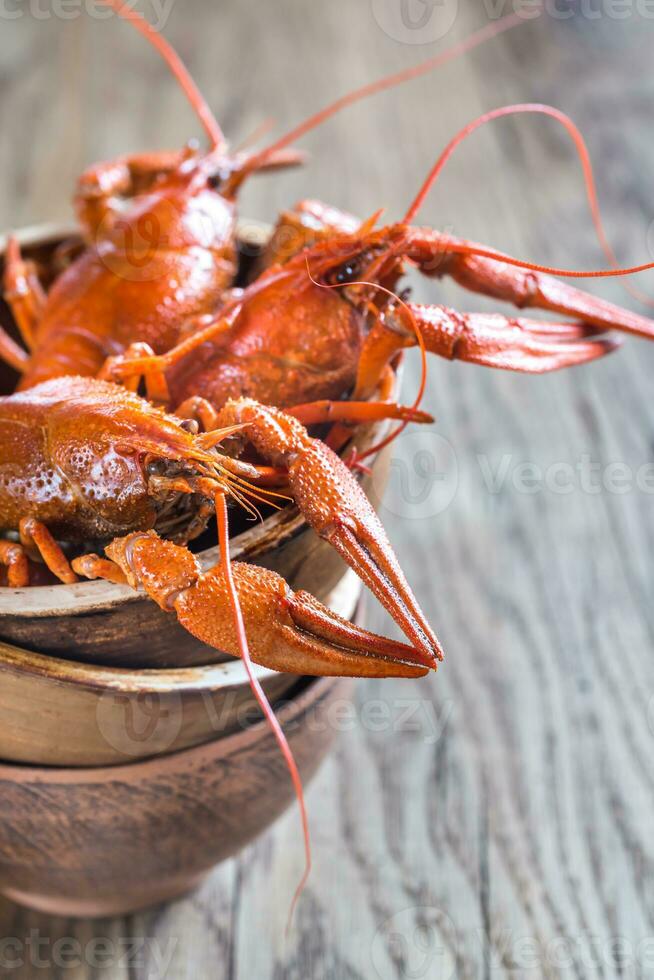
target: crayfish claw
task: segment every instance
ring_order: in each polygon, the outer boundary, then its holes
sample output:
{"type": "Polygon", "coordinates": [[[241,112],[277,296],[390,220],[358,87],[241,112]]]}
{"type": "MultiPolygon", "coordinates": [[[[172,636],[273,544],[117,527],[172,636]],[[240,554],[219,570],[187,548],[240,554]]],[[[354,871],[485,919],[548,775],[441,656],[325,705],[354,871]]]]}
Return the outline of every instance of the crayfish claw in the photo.
{"type": "Polygon", "coordinates": [[[304,656],[314,658],[325,667],[330,666],[333,670],[350,675],[351,670],[358,676],[403,676],[412,677],[423,676],[428,670],[419,651],[406,644],[388,639],[366,630],[342,618],[321,603],[309,593],[300,590],[288,600],[288,610],[295,624],[294,641],[300,649],[304,649],[304,656]]]}
{"type": "Polygon", "coordinates": [[[418,604],[402,571],[381,523],[363,490],[345,463],[322,441],[311,438],[299,421],[281,410],[243,398],[228,401],[221,412],[221,424],[250,423],[248,438],[256,450],[274,465],[287,468],[289,490],[302,514],[318,535],[330,543],[386,608],[420,656],[422,667],[435,669],[443,656],[440,644],[418,604]]]}
{"type": "MultiPolygon", "coordinates": [[[[277,671],[301,675],[324,676],[419,677],[427,672],[419,652],[405,644],[385,639],[344,620],[309,594],[302,592],[294,593],[282,577],[273,571],[249,564],[233,562],[232,572],[242,612],[252,660],[261,666],[277,671]]],[[[229,613],[229,597],[223,569],[219,564],[200,577],[193,587],[181,593],[173,605],[182,625],[203,642],[234,656],[239,656],[239,646],[229,613]]]]}
{"type": "Polygon", "coordinates": [[[419,605],[400,567],[382,524],[361,487],[343,461],[322,442],[315,440],[289,467],[289,486],[300,510],[319,535],[329,542],[385,607],[403,631],[408,640],[421,654],[421,664],[434,670],[443,658],[442,648],[419,605]]]}
{"type": "MultiPolygon", "coordinates": [[[[415,304],[408,304],[414,319],[419,327],[427,350],[441,357],[503,370],[538,374],[586,363],[610,353],[620,345],[620,339],[614,336],[602,335],[603,328],[582,321],[564,322],[551,322],[494,313],[465,313],[443,306],[415,304]]],[[[369,380],[364,374],[366,359],[371,362],[371,371],[378,371],[378,365],[373,348],[375,341],[380,349],[385,342],[388,349],[388,338],[379,339],[380,327],[371,335],[360,372],[367,384],[369,380]]]]}
{"type": "Polygon", "coordinates": [[[323,534],[325,538],[352,568],[383,605],[420,653],[420,662],[427,668],[436,669],[443,656],[441,645],[423,613],[400,567],[380,522],[371,528],[369,515],[367,521],[354,522],[354,527],[342,522],[337,522],[323,534]]]}
{"type": "MultiPolygon", "coordinates": [[[[283,578],[273,570],[234,561],[231,566],[252,660],[267,669],[301,675],[326,676],[419,677],[427,672],[422,653],[406,644],[381,637],[345,620],[306,592],[294,593],[283,578]]],[[[185,548],[159,538],[155,531],[133,533],[113,541],[106,549],[107,559],[91,554],[75,560],[76,571],[87,577],[127,583],[134,589],[141,588],[166,611],[175,613],[181,625],[202,642],[213,648],[236,657],[240,657],[240,647],[231,612],[229,586],[221,563],[203,573],[195,557],[185,548]]]]}

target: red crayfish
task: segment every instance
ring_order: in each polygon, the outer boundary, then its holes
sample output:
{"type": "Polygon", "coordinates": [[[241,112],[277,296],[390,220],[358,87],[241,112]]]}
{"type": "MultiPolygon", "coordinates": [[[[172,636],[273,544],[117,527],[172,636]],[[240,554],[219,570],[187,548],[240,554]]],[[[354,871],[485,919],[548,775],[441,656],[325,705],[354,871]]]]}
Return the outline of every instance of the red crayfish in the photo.
{"type": "Polygon", "coordinates": [[[163,56],[205,127],[211,146],[203,153],[191,144],[182,150],[141,154],[97,164],[84,173],[77,184],[76,206],[87,247],[58,278],[46,296],[31,265],[22,260],[16,239],[9,241],[4,284],[5,297],[14,312],[27,352],[0,330],[0,355],[21,373],[21,389],[66,374],[97,375],[106,359],[144,344],[159,354],[169,349],[221,306],[224,291],[233,285],[237,261],[236,236],[236,199],[244,180],[254,172],[297,164],[304,158],[289,145],[346,106],[437,67],[450,58],[521,22],[513,15],[474,34],[455,49],[348,94],[309,118],[269,147],[256,153],[230,153],[223,133],[179,57],[153,27],[121,0],[102,0],[136,27],[163,56]]]}
{"type": "MultiPolygon", "coordinates": [[[[428,191],[459,140],[486,121],[514,112],[541,112],[562,122],[575,138],[583,161],[588,157],[581,137],[566,115],[548,106],[506,106],[476,120],[452,141],[433,168],[402,222],[376,229],[375,217],[356,228],[353,217],[315,202],[304,202],[283,217],[268,254],[278,260],[243,291],[230,298],[213,321],[161,355],[142,351],[108,359],[101,376],[138,386],[141,375],[151,396],[183,415],[195,415],[207,424],[228,398],[249,396],[284,407],[304,405],[303,422],[336,419],[341,408],[359,422],[381,407],[365,401],[379,391],[383,394],[389,365],[401,350],[417,345],[440,356],[492,367],[535,373],[585,363],[614,350],[619,342],[607,332],[615,329],[654,338],[654,321],[558,281],[550,273],[572,276],[625,274],[651,267],[651,263],[631,269],[590,273],[553,269],[516,259],[490,248],[411,224],[428,191]],[[514,303],[576,318],[571,322],[551,322],[495,313],[461,313],[445,306],[416,304],[396,294],[407,261],[429,277],[450,276],[468,289],[514,303]],[[343,397],[351,400],[340,407],[329,402],[343,397]]],[[[591,172],[587,171],[591,204],[601,233],[591,172]]]]}

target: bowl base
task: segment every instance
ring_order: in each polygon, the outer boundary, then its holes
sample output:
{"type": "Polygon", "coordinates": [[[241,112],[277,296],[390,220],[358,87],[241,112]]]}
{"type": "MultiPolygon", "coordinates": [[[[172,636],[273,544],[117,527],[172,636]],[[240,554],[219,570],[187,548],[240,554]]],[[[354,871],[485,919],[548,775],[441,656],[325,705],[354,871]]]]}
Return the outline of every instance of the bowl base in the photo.
{"type": "Polygon", "coordinates": [[[1,889],[0,894],[16,904],[49,915],[73,918],[100,918],[125,915],[144,910],[154,906],[180,898],[200,885],[210,872],[205,871],[196,875],[180,874],[155,887],[138,892],[133,891],[128,895],[116,895],[86,899],[77,899],[65,897],[57,897],[10,888],[1,889]]]}

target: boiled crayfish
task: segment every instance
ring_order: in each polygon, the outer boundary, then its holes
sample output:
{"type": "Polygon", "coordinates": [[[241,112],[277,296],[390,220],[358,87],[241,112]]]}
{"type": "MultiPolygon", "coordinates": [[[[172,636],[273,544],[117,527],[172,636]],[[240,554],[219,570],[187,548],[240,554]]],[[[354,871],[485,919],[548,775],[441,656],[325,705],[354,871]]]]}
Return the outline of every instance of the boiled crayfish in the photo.
{"type": "Polygon", "coordinates": [[[513,15],[482,29],[452,50],[345,95],[258,153],[230,153],[221,129],[182,62],[163,38],[135,11],[121,0],[103,0],[141,32],[164,58],[202,122],[211,144],[204,152],[191,144],[180,151],[145,153],[94,165],[79,180],[75,204],[87,247],[58,278],[46,296],[30,263],[23,261],[17,241],[12,239],[7,251],[4,284],[5,297],[11,307],[27,351],[0,330],[0,355],[21,374],[21,389],[61,375],[97,375],[107,357],[140,349],[140,343],[159,354],[168,350],[221,307],[224,291],[233,285],[237,264],[236,227],[238,191],[251,173],[298,164],[304,157],[291,147],[292,142],[352,103],[431,70],[455,55],[522,23],[513,15]]]}
{"type": "MultiPolygon", "coordinates": [[[[294,669],[322,673],[407,674],[406,663],[420,664],[420,671],[436,666],[442,652],[402,573],[377,516],[349,469],[322,441],[311,438],[302,424],[290,414],[247,400],[226,402],[212,430],[198,435],[196,425],[161,412],[139,396],[117,386],[94,379],[66,376],[0,399],[0,530],[20,532],[21,544],[4,541],[0,559],[8,568],[9,586],[28,585],[28,556],[36,552],[62,582],[76,582],[74,569],[89,577],[126,578],[105,560],[86,555],[70,564],[57,541],[113,540],[130,532],[148,532],[149,565],[129,567],[133,547],[121,551],[123,571],[166,609],[175,607],[180,575],[185,577],[195,561],[188,550],[160,540],[156,532],[184,543],[201,532],[212,512],[217,494],[245,503],[269,499],[271,492],[257,487],[258,467],[237,459],[245,441],[286,474],[287,489],[310,525],[339,552],[383,602],[411,640],[412,647],[368,640],[353,627],[346,627],[311,597],[292,598],[281,586],[279,577],[253,566],[251,572],[238,568],[237,576],[249,598],[253,659],[272,667],[269,632],[276,620],[268,618],[278,596],[278,613],[309,622],[311,606],[316,624],[322,621],[324,642],[342,635],[343,662],[335,646],[323,665],[315,657],[302,666],[301,651],[310,649],[299,641],[294,669]],[[258,630],[254,614],[257,593],[261,599],[258,630]],[[217,452],[218,444],[226,444],[230,454],[217,452]]],[[[234,643],[222,648],[220,607],[215,602],[219,572],[209,578],[195,575],[193,609],[199,613],[204,595],[203,634],[209,644],[239,655],[234,643]]],[[[279,654],[290,669],[290,648],[281,645],[279,654]]]]}
{"type": "Polygon", "coordinates": [[[176,53],[141,16],[120,0],[103,0],[145,35],[165,59],[204,124],[211,146],[203,153],[192,143],[180,151],[150,153],[124,157],[89,168],[79,180],[75,203],[87,247],[59,277],[46,297],[30,263],[22,260],[17,240],[10,240],[6,258],[4,289],[29,354],[0,334],[0,353],[22,375],[20,386],[24,388],[63,374],[96,375],[106,358],[141,340],[161,352],[175,344],[193,319],[216,310],[223,291],[233,283],[237,267],[236,235],[236,193],[247,173],[297,164],[304,157],[289,148],[257,155],[256,161],[246,154],[230,154],[220,128],[176,53]]]}
{"type": "Polygon", "coordinates": [[[285,736],[253,670],[252,661],[272,669],[301,674],[418,678],[437,665],[442,652],[400,569],[380,522],[351,472],[323,442],[313,439],[291,414],[247,400],[226,402],[220,414],[222,426],[199,435],[196,424],[167,415],[126,389],[91,378],[65,376],[0,399],[0,530],[20,532],[20,542],[0,541],[0,561],[8,567],[9,586],[24,586],[29,580],[28,555],[38,554],[62,582],[75,582],[76,574],[139,586],[166,611],[174,612],[182,625],[207,644],[242,658],[252,687],[286,760],[300,805],[307,860],[304,882],[311,864],[308,822],[299,772],[285,736]],[[269,495],[256,487],[257,468],[236,458],[245,438],[278,467],[286,467],[288,488],[307,520],[370,585],[411,639],[412,645],[387,640],[343,620],[308,593],[294,593],[274,571],[230,561],[226,497],[248,505],[269,495]],[[188,549],[160,538],[157,530],[184,541],[200,531],[214,507],[219,531],[220,563],[204,574],[188,549]],[[104,558],[91,554],[73,560],[72,567],[56,539],[113,538],[104,558]],[[229,456],[215,447],[237,440],[229,456]]]}
{"type": "MultiPolygon", "coordinates": [[[[353,230],[353,217],[315,202],[304,202],[283,217],[267,257],[278,260],[244,291],[227,302],[215,320],[161,356],[121,356],[107,361],[102,376],[135,384],[142,374],[152,395],[183,414],[201,397],[218,409],[226,399],[248,395],[283,406],[348,397],[357,402],[371,397],[383,383],[390,363],[402,349],[418,345],[440,356],[503,369],[539,373],[588,362],[615,349],[619,341],[603,332],[617,330],[654,339],[654,321],[555,280],[549,272],[570,276],[625,274],[652,267],[648,264],[630,269],[589,273],[552,269],[516,259],[490,248],[411,224],[429,189],[459,140],[486,121],[516,112],[539,112],[556,118],[572,133],[583,161],[588,155],[580,135],[566,115],[545,105],[504,106],[476,120],[452,141],[434,166],[402,222],[376,229],[374,218],[353,230]],[[447,307],[418,305],[396,295],[407,261],[431,278],[448,275],[467,288],[511,303],[575,317],[574,322],[550,322],[496,314],[462,313],[447,307]]],[[[592,181],[588,193],[601,232],[592,181]]]]}

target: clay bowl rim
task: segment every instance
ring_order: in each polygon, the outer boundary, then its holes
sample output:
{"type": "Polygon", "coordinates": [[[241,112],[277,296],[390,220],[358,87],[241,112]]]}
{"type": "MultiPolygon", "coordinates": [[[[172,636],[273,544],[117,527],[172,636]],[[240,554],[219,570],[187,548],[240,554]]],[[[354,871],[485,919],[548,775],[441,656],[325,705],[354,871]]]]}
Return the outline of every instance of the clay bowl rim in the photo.
{"type": "MultiPolygon", "coordinates": [[[[127,603],[142,601],[143,593],[134,591],[128,586],[96,580],[70,585],[62,584],[18,589],[0,588],[0,616],[50,617],[103,612],[127,603]]],[[[230,548],[231,559],[254,557],[269,554],[286,541],[308,527],[297,510],[288,506],[231,539],[230,548]],[[270,547],[262,547],[266,537],[281,527],[282,532],[270,547]]],[[[49,223],[30,226],[14,232],[21,245],[46,245],[57,240],[80,235],[79,228],[71,223],[49,223]]],[[[270,235],[272,226],[254,219],[241,218],[237,226],[237,236],[246,244],[261,247],[270,235]]],[[[199,552],[196,556],[204,569],[210,567],[218,561],[219,553],[217,546],[199,552]]],[[[361,449],[368,448],[377,435],[365,435],[360,441],[361,449]]],[[[8,236],[0,234],[0,255],[4,253],[8,236]]]]}
{"type": "MultiPolygon", "coordinates": [[[[179,668],[142,669],[127,667],[111,667],[70,660],[36,652],[0,641],[0,676],[5,672],[45,679],[64,686],[115,694],[137,695],[148,694],[188,697],[219,690],[239,687],[249,683],[242,661],[236,658],[208,665],[179,668]]],[[[273,670],[253,664],[255,675],[260,681],[275,675],[273,670]]]]}
{"type": "MultiPolygon", "coordinates": [[[[216,753],[222,754],[241,750],[254,743],[271,730],[265,718],[246,727],[200,744],[171,753],[111,766],[63,767],[52,767],[0,761],[0,780],[19,784],[50,783],[76,785],[85,783],[118,781],[139,783],[149,775],[160,776],[164,771],[183,769],[188,772],[189,767],[212,761],[216,753]]],[[[300,689],[289,697],[275,713],[282,726],[286,726],[304,713],[308,707],[322,699],[324,689],[353,682],[351,678],[327,676],[297,678],[300,689]]]]}

